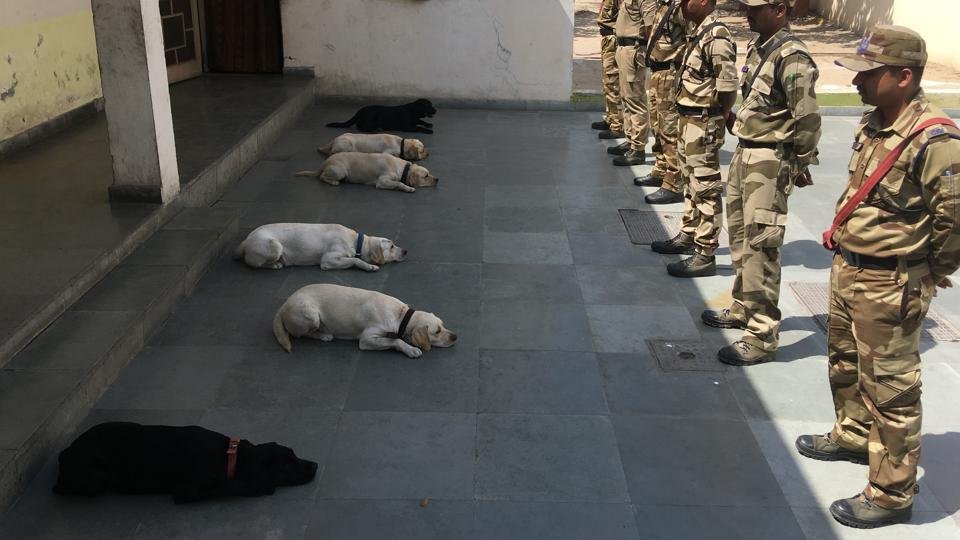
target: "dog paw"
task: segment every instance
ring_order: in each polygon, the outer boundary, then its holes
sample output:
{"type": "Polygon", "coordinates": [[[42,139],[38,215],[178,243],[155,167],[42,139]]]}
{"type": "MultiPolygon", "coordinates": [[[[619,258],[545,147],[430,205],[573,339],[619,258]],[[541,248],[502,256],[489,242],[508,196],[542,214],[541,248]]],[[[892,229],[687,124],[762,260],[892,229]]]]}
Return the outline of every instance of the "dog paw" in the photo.
{"type": "Polygon", "coordinates": [[[422,356],[423,352],[420,348],[415,347],[411,347],[406,351],[406,355],[411,358],[419,358],[422,356]]]}
{"type": "Polygon", "coordinates": [[[324,334],[319,336],[319,340],[323,342],[329,342],[334,340],[334,336],[331,334],[324,334]]]}
{"type": "Polygon", "coordinates": [[[375,272],[379,270],[380,268],[379,266],[375,265],[370,265],[367,269],[368,272],[375,272]]]}

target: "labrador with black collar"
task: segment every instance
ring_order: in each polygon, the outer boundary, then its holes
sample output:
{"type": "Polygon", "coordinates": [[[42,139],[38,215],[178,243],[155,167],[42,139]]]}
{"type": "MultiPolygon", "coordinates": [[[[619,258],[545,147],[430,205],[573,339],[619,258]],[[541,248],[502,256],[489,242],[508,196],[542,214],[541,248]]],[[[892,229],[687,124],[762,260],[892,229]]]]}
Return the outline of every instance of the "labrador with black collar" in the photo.
{"type": "Polygon", "coordinates": [[[255,445],[244,439],[234,438],[197,426],[173,426],[143,425],[126,422],[107,422],[90,428],[59,454],[59,470],[57,482],[53,489],[57,494],[93,496],[108,492],[127,494],[171,494],[177,504],[234,495],[251,497],[274,494],[276,487],[300,485],[312,481],[317,470],[317,463],[298,458],[292,449],[273,442],[255,445]]]}
{"type": "Polygon", "coordinates": [[[298,171],[295,176],[309,176],[318,177],[327,184],[338,186],[342,181],[361,184],[373,185],[379,189],[400,190],[409,193],[415,192],[417,187],[432,187],[437,185],[438,178],[431,175],[426,168],[387,154],[373,154],[354,152],[345,152],[335,154],[323,162],[320,169],[316,171],[298,171]]]}
{"type": "Polygon", "coordinates": [[[410,139],[390,134],[377,134],[347,133],[334,138],[329,144],[316,148],[318,152],[325,155],[331,155],[344,152],[379,153],[383,153],[414,161],[424,159],[429,155],[423,142],[417,139],[410,139]]]}
{"type": "Polygon", "coordinates": [[[307,285],[293,293],[277,311],[272,325],[276,341],[289,353],[292,349],[291,337],[308,337],[325,341],[336,339],[358,339],[360,350],[377,350],[396,349],[411,358],[417,358],[433,347],[450,347],[457,341],[457,334],[445,328],[442,320],[431,313],[413,310],[400,300],[379,292],[330,284],[307,285]]]}
{"type": "Polygon", "coordinates": [[[250,267],[278,269],[288,266],[308,266],[319,265],[322,270],[344,269],[355,267],[368,271],[378,271],[379,266],[390,262],[403,261],[407,252],[386,238],[365,235],[340,224],[276,223],[261,226],[253,231],[239,244],[234,253],[234,258],[244,260],[250,267]]]}

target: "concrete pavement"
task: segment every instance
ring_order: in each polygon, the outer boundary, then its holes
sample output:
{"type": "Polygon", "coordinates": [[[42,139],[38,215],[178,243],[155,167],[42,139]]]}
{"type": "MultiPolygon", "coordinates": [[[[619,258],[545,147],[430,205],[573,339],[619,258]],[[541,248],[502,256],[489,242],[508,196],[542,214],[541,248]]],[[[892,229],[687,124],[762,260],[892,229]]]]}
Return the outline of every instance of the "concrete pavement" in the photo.
{"type": "MultiPolygon", "coordinates": [[[[333,187],[291,173],[319,165],[315,147],[338,133],[322,124],[349,116],[353,106],[315,106],[215,205],[241,210],[241,229],[279,221],[339,222],[368,234],[392,237],[411,253],[407,262],[384,266],[378,273],[292,268],[276,271],[250,269],[226,256],[218,262],[100,401],[86,424],[109,420],[199,425],[259,442],[277,440],[322,465],[315,482],[259,499],[229,499],[177,508],[168,497],[61,498],[51,493],[56,463],[47,465],[13,508],[0,517],[0,538],[800,538],[960,538],[960,473],[955,461],[960,445],[958,343],[924,341],[924,471],[913,522],[868,533],[835,524],[825,509],[831,500],[855,494],[866,482],[866,467],[804,460],[792,447],[797,434],[828,431],[833,416],[825,366],[825,336],[787,283],[826,283],[830,256],[816,243],[845,177],[854,118],[826,118],[816,184],[793,195],[784,264],[782,348],[777,362],[745,369],[714,366],[704,371],[667,371],[652,356],[646,339],[690,341],[715,349],[739,337],[698,323],[703,307],[726,305],[732,280],[727,249],[720,252],[721,275],[693,280],[671,279],[664,268],[672,259],[630,243],[616,210],[679,211],[678,206],[651,208],[630,180],[650,167],[614,168],[589,125],[597,113],[465,110],[443,109],[435,117],[436,135],[421,135],[432,153],[424,164],[441,179],[439,187],[407,194],[351,185],[333,187]],[[395,352],[359,352],[353,342],[296,341],[289,355],[274,342],[269,326],[275,309],[298,287],[319,281],[380,290],[438,315],[461,336],[454,348],[432,350],[416,361],[395,352]]],[[[943,292],[933,305],[955,326],[960,325],[960,291],[943,292]]]]}

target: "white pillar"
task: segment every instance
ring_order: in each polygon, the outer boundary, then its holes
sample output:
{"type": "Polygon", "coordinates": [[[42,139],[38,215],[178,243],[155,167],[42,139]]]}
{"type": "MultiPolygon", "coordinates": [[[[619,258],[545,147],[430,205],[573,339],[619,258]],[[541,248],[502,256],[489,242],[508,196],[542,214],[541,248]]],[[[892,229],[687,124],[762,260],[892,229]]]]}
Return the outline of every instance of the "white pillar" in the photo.
{"type": "Polygon", "coordinates": [[[180,187],[158,0],[91,0],[113,166],[114,180],[109,190],[111,200],[165,203],[173,199],[180,187]]]}

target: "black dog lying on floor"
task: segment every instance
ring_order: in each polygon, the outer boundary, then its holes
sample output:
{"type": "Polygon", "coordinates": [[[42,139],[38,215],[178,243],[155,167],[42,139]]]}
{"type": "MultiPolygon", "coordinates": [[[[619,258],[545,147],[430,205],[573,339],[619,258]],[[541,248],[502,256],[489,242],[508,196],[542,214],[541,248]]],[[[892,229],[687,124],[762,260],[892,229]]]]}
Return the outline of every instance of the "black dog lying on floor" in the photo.
{"type": "Polygon", "coordinates": [[[107,492],[130,494],[172,494],[176,504],[233,495],[254,497],[273,494],[276,487],[305,484],[314,478],[317,468],[316,463],[298,458],[291,449],[273,442],[257,445],[196,426],[177,427],[167,426],[150,426],[124,422],[109,422],[94,426],[79,437],[59,455],[59,475],[54,493],[92,496],[107,492]]]}
{"type": "Polygon", "coordinates": [[[353,117],[345,122],[325,124],[329,127],[336,127],[340,128],[349,127],[355,124],[360,131],[365,132],[392,131],[418,132],[432,134],[432,124],[422,120],[423,117],[433,117],[437,111],[428,99],[419,99],[413,102],[398,106],[367,106],[360,108],[353,117]]]}

